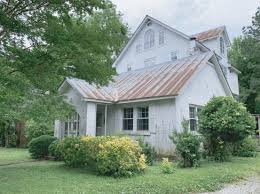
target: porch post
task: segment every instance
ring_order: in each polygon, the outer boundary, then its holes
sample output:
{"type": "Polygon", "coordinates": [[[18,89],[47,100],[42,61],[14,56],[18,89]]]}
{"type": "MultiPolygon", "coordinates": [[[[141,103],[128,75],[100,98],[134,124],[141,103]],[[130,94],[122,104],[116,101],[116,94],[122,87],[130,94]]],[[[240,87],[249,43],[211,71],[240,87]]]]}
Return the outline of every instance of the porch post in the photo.
{"type": "Polygon", "coordinates": [[[97,106],[96,104],[92,102],[88,102],[87,105],[87,110],[86,127],[86,135],[95,136],[96,136],[96,118],[97,110],[97,106]]]}
{"type": "Polygon", "coordinates": [[[107,134],[107,103],[105,106],[105,137],[107,134]]]}

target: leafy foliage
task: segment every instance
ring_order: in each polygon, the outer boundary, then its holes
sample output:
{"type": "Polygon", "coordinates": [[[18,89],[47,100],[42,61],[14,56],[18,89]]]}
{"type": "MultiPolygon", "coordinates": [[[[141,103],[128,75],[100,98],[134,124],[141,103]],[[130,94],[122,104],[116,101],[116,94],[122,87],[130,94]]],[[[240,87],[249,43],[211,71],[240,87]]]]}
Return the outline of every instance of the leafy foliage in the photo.
{"type": "Polygon", "coordinates": [[[57,89],[64,78],[68,76],[72,76],[84,79],[90,83],[105,84],[110,80],[116,71],[112,68],[112,62],[118,53],[127,38],[128,30],[127,26],[123,23],[113,4],[109,1],[105,0],[93,0],[37,1],[30,0],[26,1],[0,1],[0,61],[1,65],[0,72],[0,122],[7,122],[14,123],[20,121],[25,121],[33,119],[36,123],[50,123],[56,118],[63,118],[72,108],[62,100],[64,98],[57,93],[57,89]]]}
{"type": "Polygon", "coordinates": [[[200,123],[199,131],[205,138],[206,144],[206,148],[208,155],[214,157],[215,161],[216,160],[222,161],[227,159],[226,155],[230,153],[230,152],[228,147],[237,142],[242,141],[246,137],[251,134],[252,134],[255,128],[255,119],[247,111],[243,104],[236,101],[231,97],[213,97],[207,104],[203,109],[200,114],[200,123]]]}
{"type": "Polygon", "coordinates": [[[239,37],[234,39],[232,46],[229,52],[229,59],[231,64],[238,68],[242,72],[239,75],[240,97],[241,101],[245,103],[248,109],[252,113],[259,113],[260,111],[260,54],[259,56],[260,50],[260,6],[252,20],[252,25],[248,27],[243,29],[244,36],[239,37]]]}
{"type": "Polygon", "coordinates": [[[147,142],[143,142],[145,141],[143,139],[139,139],[138,141],[140,148],[141,146],[142,152],[145,156],[146,158],[146,163],[149,165],[153,165],[154,162],[156,158],[156,152],[154,148],[147,142]]]}
{"type": "Polygon", "coordinates": [[[182,160],[180,164],[183,167],[195,167],[199,166],[199,162],[201,158],[200,147],[200,145],[201,141],[199,136],[191,133],[190,131],[189,133],[188,124],[187,126],[188,121],[184,120],[182,122],[183,131],[179,133],[177,131],[173,131],[173,133],[171,137],[170,137],[175,145],[176,145],[176,150],[179,155],[180,155],[182,160]]]}
{"type": "Polygon", "coordinates": [[[64,159],[62,157],[61,142],[61,141],[57,139],[58,140],[53,141],[49,146],[48,148],[49,154],[49,155],[55,158],[55,160],[60,160],[64,159]]]}
{"type": "Polygon", "coordinates": [[[166,158],[164,158],[163,157],[162,162],[160,167],[162,172],[166,174],[172,174],[175,170],[173,166],[173,163],[168,160],[170,159],[166,158]]]}
{"type": "Polygon", "coordinates": [[[242,157],[255,157],[257,153],[257,140],[251,136],[250,136],[246,138],[241,142],[239,142],[239,144],[236,150],[235,151],[234,155],[236,155],[242,157]]]}
{"type": "Polygon", "coordinates": [[[35,121],[31,120],[27,122],[26,125],[25,131],[27,140],[30,141],[34,138],[36,138],[43,135],[50,135],[50,136],[54,134],[53,127],[52,129],[53,125],[51,122],[50,126],[45,123],[36,123],[35,121]]]}
{"type": "Polygon", "coordinates": [[[42,136],[32,139],[32,140],[29,144],[29,151],[31,155],[32,158],[37,159],[43,158],[47,156],[48,156],[48,149],[50,144],[57,139],[57,138],[50,136],[46,135],[42,135],[42,136]]]}
{"type": "Polygon", "coordinates": [[[145,161],[145,156],[141,153],[141,149],[138,144],[129,138],[125,137],[111,137],[107,136],[99,137],[93,137],[87,136],[85,137],[68,137],[61,141],[60,148],[62,153],[62,157],[66,164],[73,167],[77,167],[86,165],[91,166],[96,169],[99,174],[112,176],[116,177],[121,176],[130,176],[136,173],[142,172],[146,168],[145,161]]]}

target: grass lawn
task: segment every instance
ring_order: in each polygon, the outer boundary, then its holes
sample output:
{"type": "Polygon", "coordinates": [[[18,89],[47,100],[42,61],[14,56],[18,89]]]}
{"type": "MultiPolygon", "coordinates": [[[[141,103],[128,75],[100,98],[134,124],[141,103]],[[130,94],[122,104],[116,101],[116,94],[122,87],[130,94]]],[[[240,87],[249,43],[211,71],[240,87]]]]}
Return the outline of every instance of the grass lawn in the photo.
{"type": "MultiPolygon", "coordinates": [[[[159,164],[148,168],[143,175],[139,175],[129,178],[123,178],[117,179],[109,177],[98,176],[89,169],[72,169],[65,166],[62,162],[46,161],[40,161],[0,166],[0,193],[6,194],[11,193],[89,193],[93,194],[98,193],[181,193],[196,192],[211,191],[222,188],[223,184],[235,181],[244,177],[257,175],[260,171],[260,157],[254,158],[235,158],[230,162],[223,163],[203,162],[201,167],[196,169],[184,169],[178,168],[174,174],[162,174],[160,170],[159,164]]],[[[29,156],[27,150],[9,149],[0,149],[0,164],[11,161],[28,160],[29,156]]]]}
{"type": "Polygon", "coordinates": [[[32,160],[29,155],[26,149],[22,149],[8,148],[9,149],[4,148],[0,148],[0,166],[6,164],[14,163],[18,163],[32,160]]]}

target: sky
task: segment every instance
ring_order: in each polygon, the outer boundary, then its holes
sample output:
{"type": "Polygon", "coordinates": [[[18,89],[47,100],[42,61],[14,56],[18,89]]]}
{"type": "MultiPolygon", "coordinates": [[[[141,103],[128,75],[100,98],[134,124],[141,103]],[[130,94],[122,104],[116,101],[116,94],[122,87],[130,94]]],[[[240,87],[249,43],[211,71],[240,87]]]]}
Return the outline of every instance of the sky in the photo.
{"type": "Polygon", "coordinates": [[[136,29],[146,15],[149,15],[174,28],[188,35],[189,35],[203,31],[219,26],[226,25],[229,36],[231,40],[236,37],[242,34],[242,28],[251,24],[252,18],[260,4],[260,0],[111,0],[117,6],[117,10],[123,14],[123,19],[129,26],[132,33],[136,29]]]}

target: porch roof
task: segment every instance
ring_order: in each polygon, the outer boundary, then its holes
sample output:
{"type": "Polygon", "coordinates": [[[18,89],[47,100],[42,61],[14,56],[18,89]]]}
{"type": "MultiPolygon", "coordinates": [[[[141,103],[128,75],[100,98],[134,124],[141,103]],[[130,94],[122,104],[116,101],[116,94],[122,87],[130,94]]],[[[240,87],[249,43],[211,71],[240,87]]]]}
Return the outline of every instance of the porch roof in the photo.
{"type": "Polygon", "coordinates": [[[110,82],[107,86],[99,87],[94,84],[90,84],[83,80],[75,78],[66,78],[66,81],[75,89],[85,98],[91,100],[98,100],[110,102],[132,101],[133,100],[154,98],[165,97],[169,97],[178,95],[181,89],[187,82],[198,68],[202,65],[206,64],[209,60],[214,54],[213,52],[208,52],[190,56],[173,62],[165,63],[123,73],[113,77],[113,81],[110,82]]]}

